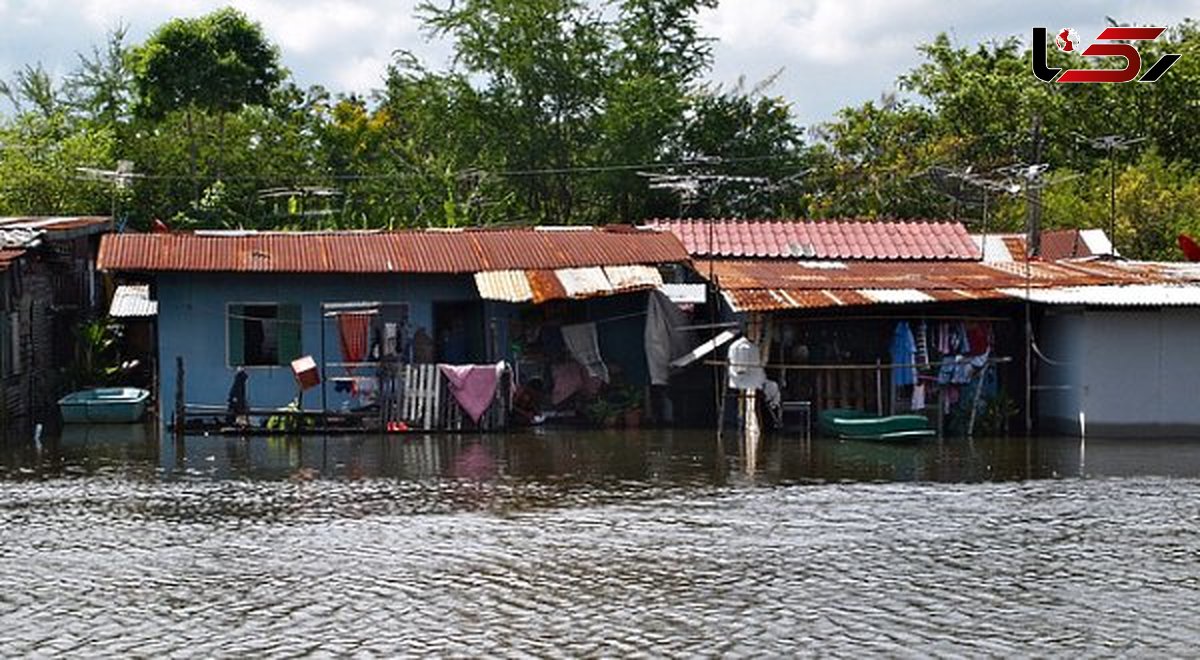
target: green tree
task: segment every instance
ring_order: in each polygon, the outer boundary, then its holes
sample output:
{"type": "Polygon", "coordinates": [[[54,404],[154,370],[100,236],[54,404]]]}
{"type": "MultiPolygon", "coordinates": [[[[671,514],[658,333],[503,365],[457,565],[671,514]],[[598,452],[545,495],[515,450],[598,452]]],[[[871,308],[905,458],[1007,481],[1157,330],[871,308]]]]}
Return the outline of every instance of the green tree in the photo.
{"type": "Polygon", "coordinates": [[[17,72],[11,82],[0,81],[0,94],[8,99],[17,113],[22,114],[27,111],[39,113],[43,118],[49,118],[60,110],[62,92],[44,67],[40,62],[34,65],[26,65],[17,72]]]}
{"type": "Polygon", "coordinates": [[[684,121],[676,134],[670,137],[667,160],[690,164],[666,170],[687,186],[695,186],[695,199],[679,208],[682,215],[724,217],[797,216],[808,212],[804,190],[811,171],[803,136],[803,128],[794,121],[789,106],[783,99],[765,94],[769,81],[747,91],[740,85],[730,90],[702,89],[689,97],[684,121]]]}
{"type": "MultiPolygon", "coordinates": [[[[171,112],[182,112],[190,147],[191,167],[194,189],[199,190],[199,151],[196,122],[211,114],[218,121],[218,138],[223,148],[226,116],[248,105],[266,105],[284,77],[278,61],[278,49],[266,39],[260,26],[235,9],[225,8],[195,19],[174,19],[159,27],[146,42],[132,51],[131,60],[137,95],[136,111],[142,118],[162,120],[171,112]]],[[[221,177],[224,149],[219,147],[217,154],[216,177],[221,177]]]]}
{"type": "Polygon", "coordinates": [[[878,103],[869,102],[861,106],[840,111],[837,120],[819,128],[817,134],[820,141],[814,151],[812,216],[821,217],[939,217],[947,213],[946,199],[933,189],[922,175],[936,164],[952,159],[952,154],[960,148],[961,140],[954,136],[940,134],[937,116],[924,107],[899,101],[889,97],[878,103]]]}
{"type": "Polygon", "coordinates": [[[125,44],[128,28],[124,25],[119,25],[108,33],[103,48],[93,45],[90,54],[78,53],[78,68],[67,77],[64,87],[68,105],[86,120],[98,126],[111,127],[128,122],[131,116],[133,97],[133,76],[128,64],[128,49],[125,44]]]}
{"type": "Polygon", "coordinates": [[[59,110],[48,116],[33,112],[21,115],[0,128],[0,213],[11,215],[70,215],[106,214],[111,210],[112,187],[100,182],[81,180],[76,168],[84,164],[115,162],[116,136],[110,129],[75,130],[65,112],[59,110]]]}

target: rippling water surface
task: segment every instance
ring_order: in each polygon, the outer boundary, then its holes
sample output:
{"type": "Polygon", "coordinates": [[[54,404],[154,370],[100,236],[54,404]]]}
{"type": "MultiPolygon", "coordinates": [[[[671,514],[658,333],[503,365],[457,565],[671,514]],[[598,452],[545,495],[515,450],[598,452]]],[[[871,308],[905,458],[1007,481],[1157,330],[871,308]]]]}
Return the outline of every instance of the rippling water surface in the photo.
{"type": "Polygon", "coordinates": [[[1193,655],[1200,644],[1200,442],[1004,440],[889,446],[820,440],[767,439],[756,450],[700,432],[544,433],[528,436],[265,439],[198,437],[160,442],[142,429],[72,429],[40,450],[9,444],[0,455],[0,654],[247,656],[304,654],[605,656],[834,654],[839,655],[1193,655]]]}

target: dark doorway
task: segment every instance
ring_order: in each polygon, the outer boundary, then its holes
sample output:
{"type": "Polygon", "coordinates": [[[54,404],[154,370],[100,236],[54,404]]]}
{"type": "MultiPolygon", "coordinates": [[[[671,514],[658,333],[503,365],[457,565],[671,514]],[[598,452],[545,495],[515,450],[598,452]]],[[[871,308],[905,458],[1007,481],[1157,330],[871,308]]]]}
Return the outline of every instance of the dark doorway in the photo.
{"type": "Polygon", "coordinates": [[[434,327],[438,362],[453,364],[479,363],[487,360],[483,324],[483,316],[481,306],[477,303],[465,302],[434,303],[434,327]]]}

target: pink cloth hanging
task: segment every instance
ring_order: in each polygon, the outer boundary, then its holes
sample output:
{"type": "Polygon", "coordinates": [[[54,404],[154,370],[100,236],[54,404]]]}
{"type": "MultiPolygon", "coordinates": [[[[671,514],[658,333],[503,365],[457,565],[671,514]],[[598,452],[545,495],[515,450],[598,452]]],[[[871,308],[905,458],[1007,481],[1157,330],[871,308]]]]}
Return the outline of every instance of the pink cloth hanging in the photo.
{"type": "Polygon", "coordinates": [[[491,365],[460,365],[438,364],[439,369],[448,382],[451,394],[476,425],[494,400],[498,385],[502,362],[491,365]]]}
{"type": "Polygon", "coordinates": [[[586,370],[576,362],[572,361],[555,363],[552,368],[553,387],[551,399],[551,404],[557,406],[585,387],[587,376],[586,370]]]}

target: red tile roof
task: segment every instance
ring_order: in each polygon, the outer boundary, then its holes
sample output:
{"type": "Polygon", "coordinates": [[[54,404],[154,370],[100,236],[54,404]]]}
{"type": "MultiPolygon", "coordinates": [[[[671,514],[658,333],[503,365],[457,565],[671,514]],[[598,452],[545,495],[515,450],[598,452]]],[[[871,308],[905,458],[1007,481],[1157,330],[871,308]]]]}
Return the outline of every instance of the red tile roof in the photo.
{"type": "Polygon", "coordinates": [[[469,273],[492,270],[524,270],[680,262],[690,260],[681,243],[670,234],[626,227],[603,228],[556,228],[444,231],[279,233],[229,232],[105,235],[101,242],[97,267],[110,271],[130,271],[338,273],[469,273]]]}
{"type": "Polygon", "coordinates": [[[956,222],[832,221],[745,220],[717,219],[713,220],[654,220],[648,226],[677,234],[692,255],[734,258],[778,258],[912,260],[972,260],[980,258],[980,253],[964,226],[956,222]]]}

